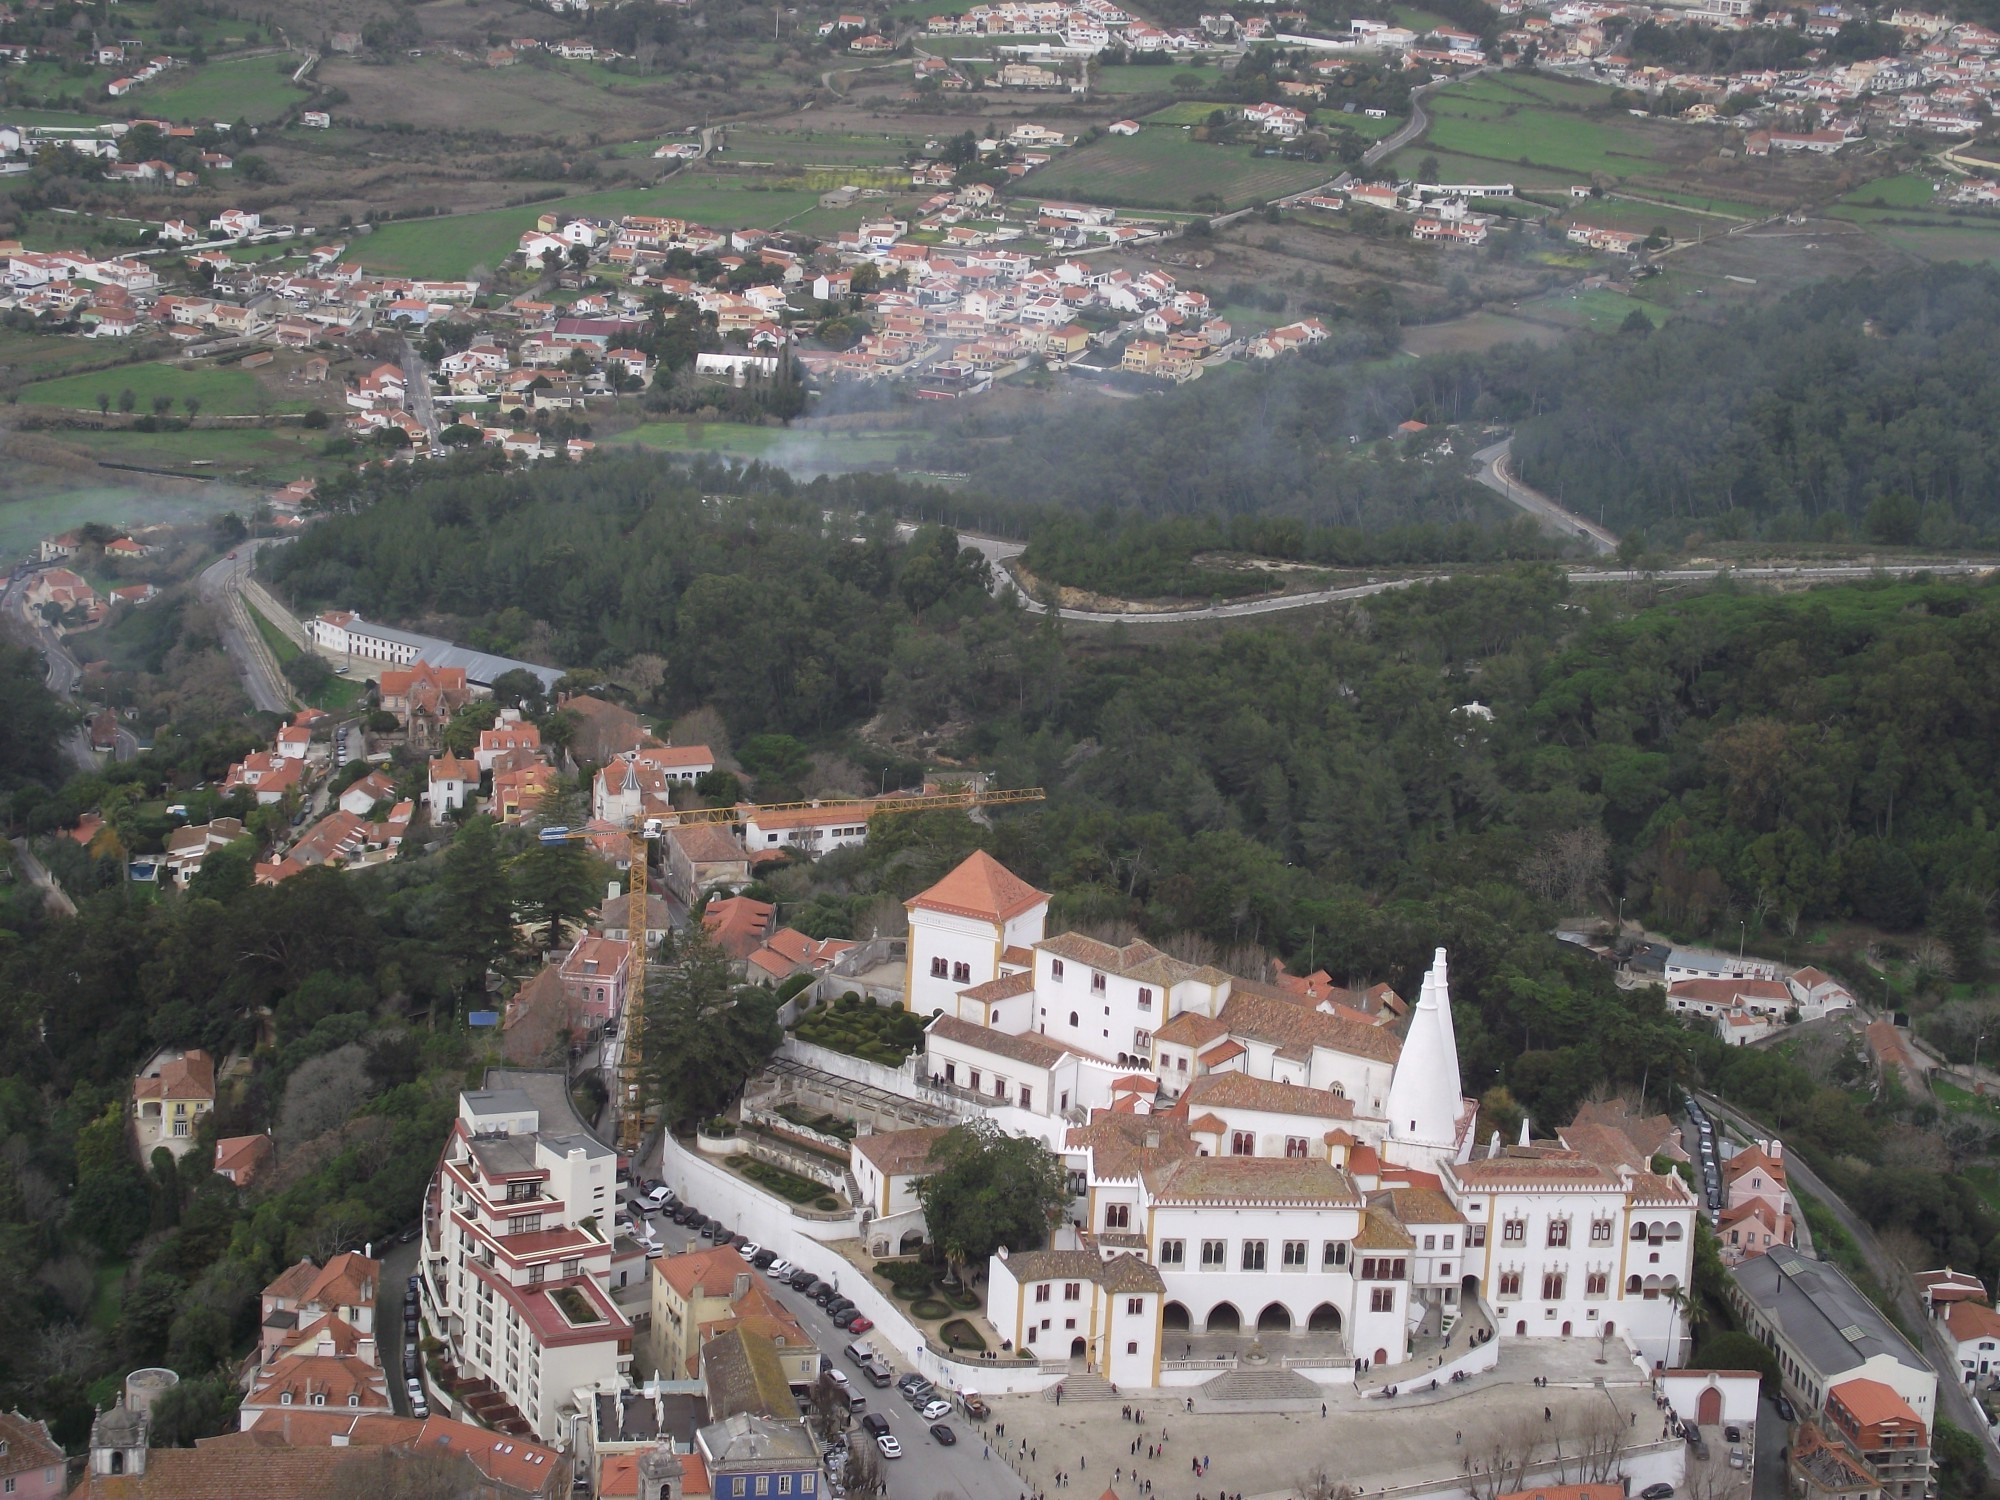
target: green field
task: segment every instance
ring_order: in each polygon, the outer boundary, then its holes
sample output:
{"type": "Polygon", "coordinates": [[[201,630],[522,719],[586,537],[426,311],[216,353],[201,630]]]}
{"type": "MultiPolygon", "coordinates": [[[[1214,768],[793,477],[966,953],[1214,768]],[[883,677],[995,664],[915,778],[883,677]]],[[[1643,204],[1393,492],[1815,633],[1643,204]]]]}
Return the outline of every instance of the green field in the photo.
{"type": "Polygon", "coordinates": [[[1211,193],[1230,209],[1247,206],[1322,183],[1338,171],[1337,165],[1252,157],[1246,147],[1207,144],[1175,129],[1152,129],[1133,137],[1108,137],[1061,156],[1032,176],[1036,194],[1130,207],[1191,208],[1195,198],[1211,193]]]}
{"type": "Polygon", "coordinates": [[[1176,74],[1188,70],[1175,66],[1124,64],[1093,69],[1091,81],[1093,92],[1114,95],[1137,94],[1171,94],[1176,92],[1171,81],[1176,74]]]}
{"type": "Polygon", "coordinates": [[[1138,123],[1150,127],[1179,127],[1207,123],[1212,114],[1220,109],[1226,116],[1235,106],[1210,100],[1184,99],[1141,117],[1138,123]]]}
{"type": "Polygon", "coordinates": [[[149,488],[141,475],[129,486],[100,483],[43,489],[0,497],[0,556],[24,556],[40,539],[94,521],[116,526],[196,523],[234,508],[246,511],[255,499],[250,493],[222,484],[195,486],[179,484],[170,492],[149,488]]]}
{"type": "Polygon", "coordinates": [[[779,462],[801,475],[841,471],[896,463],[901,453],[927,445],[931,436],[922,432],[860,430],[831,432],[713,423],[650,422],[606,440],[607,445],[626,445],[667,452],[708,452],[734,458],[751,458],[779,462]]]}
{"type": "Polygon", "coordinates": [[[1932,177],[1905,174],[1874,181],[1852,191],[1838,200],[1841,205],[1857,205],[1892,208],[1929,208],[1939,203],[1932,177]]]}
{"type": "Polygon", "coordinates": [[[759,190],[752,186],[727,184],[710,177],[678,177],[659,187],[605,191],[481,213],[397,222],[349,240],[348,256],[365,266],[384,273],[445,278],[465,277],[475,265],[494,269],[514,253],[521,234],[532,228],[540,214],[599,215],[645,214],[690,217],[717,229],[772,226],[817,206],[817,193],[803,189],[759,190]]]}
{"type": "Polygon", "coordinates": [[[242,119],[254,124],[270,121],[310,95],[308,90],[290,84],[288,75],[298,62],[283,53],[209,63],[186,72],[176,71],[167,78],[142,87],[127,99],[145,110],[178,122],[232,122],[242,119]]]}
{"type": "Polygon", "coordinates": [[[205,428],[151,434],[136,431],[66,432],[59,436],[65,446],[84,450],[102,462],[162,469],[186,474],[242,477],[247,484],[276,483],[319,472],[329,463],[319,452],[328,435],[291,426],[272,428],[249,427],[205,428]]]}
{"type": "Polygon", "coordinates": [[[790,131],[733,127],[729,132],[723,160],[768,161],[788,165],[825,165],[888,166],[900,163],[905,155],[922,148],[926,135],[887,135],[878,132],[790,131]]]}
{"type": "MultiPolygon", "coordinates": [[[[170,397],[175,415],[185,415],[184,399],[191,397],[201,402],[201,411],[207,415],[249,414],[259,410],[260,387],[254,375],[239,369],[207,365],[189,369],[167,363],[145,363],[42,381],[23,388],[18,397],[23,404],[83,409],[96,409],[100,393],[111,398],[115,410],[122,392],[129,389],[135,396],[134,412],[150,413],[155,396],[170,397]]],[[[276,411],[304,411],[311,403],[271,399],[267,408],[276,411]]]]}

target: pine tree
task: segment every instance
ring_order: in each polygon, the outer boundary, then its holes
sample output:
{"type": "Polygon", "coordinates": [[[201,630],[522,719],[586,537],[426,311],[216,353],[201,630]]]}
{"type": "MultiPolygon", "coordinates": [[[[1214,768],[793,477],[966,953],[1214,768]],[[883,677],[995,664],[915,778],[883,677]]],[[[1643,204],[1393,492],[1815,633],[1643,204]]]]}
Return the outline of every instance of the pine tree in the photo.
{"type": "Polygon", "coordinates": [[[460,994],[482,990],[487,969],[506,947],[511,933],[512,911],[509,886],[490,817],[478,816],[466,820],[446,853],[442,881],[443,949],[449,960],[460,994]]]}

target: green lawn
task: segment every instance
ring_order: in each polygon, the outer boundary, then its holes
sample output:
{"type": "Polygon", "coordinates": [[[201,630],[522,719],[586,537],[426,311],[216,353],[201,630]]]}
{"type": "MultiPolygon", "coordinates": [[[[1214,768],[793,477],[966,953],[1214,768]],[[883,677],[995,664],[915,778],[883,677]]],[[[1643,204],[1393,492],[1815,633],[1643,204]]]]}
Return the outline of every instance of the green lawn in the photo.
{"type": "Polygon", "coordinates": [[[601,215],[646,214],[691,218],[715,228],[769,227],[817,206],[817,193],[803,189],[760,190],[751,185],[726,183],[707,177],[678,177],[659,187],[604,191],[488,212],[397,222],[349,240],[348,257],[384,273],[445,278],[463,277],[476,266],[495,268],[514,253],[522,233],[532,228],[540,214],[601,215]]]}
{"type": "Polygon", "coordinates": [[[1183,99],[1142,117],[1138,122],[1145,126],[1175,127],[1204,124],[1216,110],[1222,110],[1226,115],[1235,106],[1210,100],[1183,99]]]}
{"type": "Polygon", "coordinates": [[[921,149],[927,135],[888,135],[878,132],[858,132],[732,128],[729,132],[724,160],[770,161],[785,165],[852,165],[884,167],[898,164],[907,153],[921,149]]]}
{"type": "Polygon", "coordinates": [[[1191,208],[1196,197],[1212,193],[1229,209],[1254,204],[1324,182],[1339,170],[1335,164],[1253,157],[1246,146],[1212,144],[1194,140],[1190,134],[1172,129],[1151,129],[1132,137],[1108,137],[1059,157],[1031,177],[1035,194],[1130,207],[1191,208]]]}
{"type": "Polygon", "coordinates": [[[250,496],[222,485],[185,486],[171,493],[158,489],[139,489],[100,483],[59,489],[37,489],[24,494],[0,493],[0,556],[21,557],[42,538],[94,521],[116,526],[198,522],[231,509],[248,509],[250,496]]]}
{"type": "MultiPolygon", "coordinates": [[[[212,415],[247,414],[257,411],[261,387],[251,373],[235,368],[207,365],[188,368],[156,361],[57,378],[25,386],[18,397],[25,404],[84,409],[96,408],[100,394],[110,397],[115,410],[123,391],[130,390],[136,398],[135,412],[149,413],[156,395],[171,399],[174,415],[185,415],[184,399],[198,399],[201,412],[212,415]]],[[[304,411],[310,402],[270,400],[271,411],[304,411]]]]}
{"type": "Polygon", "coordinates": [[[1171,94],[1176,92],[1171,81],[1176,74],[1189,70],[1170,64],[1165,66],[1125,64],[1101,67],[1093,70],[1091,83],[1094,92],[1114,95],[1137,94],[1171,94]]]}
{"type": "Polygon", "coordinates": [[[1863,205],[1893,208],[1929,208],[1939,201],[1934,189],[1934,179],[1924,175],[1904,174],[1874,181],[1852,191],[1838,201],[1844,205],[1863,205]]]}
{"type": "Polygon", "coordinates": [[[129,98],[147,111],[178,122],[232,122],[242,119],[256,125],[277,118],[293,105],[309,96],[309,90],[290,84],[289,75],[299,60],[283,54],[215,61],[190,70],[178,70],[152,85],[143,86],[129,98]]]}

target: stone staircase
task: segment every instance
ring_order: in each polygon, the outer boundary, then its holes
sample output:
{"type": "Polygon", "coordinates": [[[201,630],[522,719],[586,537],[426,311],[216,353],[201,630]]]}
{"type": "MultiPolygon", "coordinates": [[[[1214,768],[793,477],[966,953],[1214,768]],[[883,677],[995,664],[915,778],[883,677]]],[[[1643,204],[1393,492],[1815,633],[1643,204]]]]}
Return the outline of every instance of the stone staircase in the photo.
{"type": "Polygon", "coordinates": [[[1196,1403],[1198,1410],[1219,1406],[1275,1411],[1315,1409],[1325,1398],[1324,1392],[1314,1382],[1295,1372],[1281,1368],[1239,1368],[1219,1375],[1202,1385],[1196,1403]]]}
{"type": "MultiPolygon", "coordinates": [[[[1108,1380],[1094,1373],[1077,1372],[1066,1375],[1060,1383],[1062,1391],[1062,1403],[1106,1401],[1117,1399],[1117,1394],[1108,1380]]],[[[1047,1399],[1055,1400],[1052,1386],[1047,1394],[1047,1399]]]]}

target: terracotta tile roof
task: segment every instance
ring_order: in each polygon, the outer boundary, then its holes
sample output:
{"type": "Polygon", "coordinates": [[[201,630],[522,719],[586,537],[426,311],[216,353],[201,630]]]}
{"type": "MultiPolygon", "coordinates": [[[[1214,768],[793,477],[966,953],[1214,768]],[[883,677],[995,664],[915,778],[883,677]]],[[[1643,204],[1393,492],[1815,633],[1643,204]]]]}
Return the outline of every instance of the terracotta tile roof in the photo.
{"type": "Polygon", "coordinates": [[[327,1406],[354,1409],[350,1402],[358,1402],[359,1409],[390,1411],[385,1372],[353,1355],[326,1355],[303,1353],[282,1357],[255,1376],[255,1384],[245,1401],[258,1405],[276,1405],[289,1393],[293,1405],[308,1406],[321,1397],[327,1406]]]}
{"type": "Polygon", "coordinates": [[[1001,976],[994,979],[959,991],[961,996],[984,1003],[1013,998],[1034,992],[1034,982],[1031,970],[1001,976]]]}
{"type": "Polygon", "coordinates": [[[1860,1424],[1866,1426],[1887,1422],[1907,1423],[1921,1428],[1925,1425],[1907,1401],[1891,1387],[1882,1382],[1866,1378],[1854,1378],[1830,1387],[1827,1392],[1828,1402],[1838,1402],[1860,1424]]]}
{"type": "Polygon", "coordinates": [[[1371,1196],[1370,1206],[1383,1208],[1404,1226],[1465,1223],[1464,1217],[1441,1191],[1424,1187],[1391,1187],[1371,1196]]]}
{"type": "Polygon", "coordinates": [[[1303,1007],[1281,994],[1242,980],[1236,981],[1220,1018],[1230,1034],[1282,1048],[1318,1048],[1393,1063],[1401,1054],[1402,1040],[1386,1028],[1364,1025],[1303,1007]]]}
{"type": "Polygon", "coordinates": [[[1119,947],[1073,932],[1047,938],[1033,946],[1053,956],[1126,977],[1170,987],[1190,979],[1204,979],[1212,984],[1228,979],[1218,969],[1200,968],[1170,957],[1148,943],[1138,941],[1119,947]]]}
{"type": "Polygon", "coordinates": [[[17,1411],[0,1412],[0,1476],[16,1476],[38,1468],[60,1465],[65,1461],[64,1449],[55,1443],[46,1425],[17,1411]]]}
{"type": "Polygon", "coordinates": [[[1623,1132],[1606,1125],[1574,1124],[1559,1130],[1558,1135],[1564,1146],[1588,1160],[1613,1169],[1621,1165],[1644,1171],[1649,1165],[1649,1161],[1623,1132]]]}
{"type": "Polygon", "coordinates": [[[736,959],[743,959],[762,944],[773,920],[774,906],[743,896],[734,896],[710,902],[703,914],[703,926],[725,954],[736,959]]]}
{"type": "Polygon", "coordinates": [[[1488,1190],[1505,1187],[1602,1188],[1616,1185],[1616,1174],[1601,1165],[1571,1153],[1537,1152],[1519,1155],[1519,1148],[1511,1148],[1497,1158],[1476,1158],[1468,1162],[1448,1164],[1445,1169],[1453,1181],[1470,1190],[1488,1190]]]}
{"type": "Polygon", "coordinates": [[[1386,1209],[1371,1207],[1364,1215],[1362,1224],[1353,1242],[1355,1250],[1390,1251],[1415,1249],[1415,1239],[1386,1209]]]}
{"type": "MultiPolygon", "coordinates": [[[[604,1500],[621,1500],[625,1497],[636,1497],[639,1492],[637,1464],[640,1455],[636,1452],[603,1455],[597,1493],[604,1500]]],[[[711,1495],[711,1485],[703,1459],[697,1450],[675,1454],[682,1470],[677,1490],[686,1498],[711,1495]]]]}
{"type": "Polygon", "coordinates": [[[1760,1169],[1782,1188],[1788,1180],[1782,1159],[1773,1159],[1761,1146],[1751,1145],[1731,1156],[1723,1164],[1723,1172],[1726,1180],[1732,1184],[1748,1173],[1760,1169]]]}
{"type": "Polygon", "coordinates": [[[1033,955],[1031,949],[1018,945],[1008,945],[1003,951],[1000,957],[1000,963],[1011,967],[1030,968],[1033,962],[1033,955]]]}
{"type": "Polygon", "coordinates": [[[1006,922],[1045,902],[1050,898],[1013,874],[985,851],[975,851],[934,885],[905,904],[909,909],[922,909],[996,922],[1006,922]]]}
{"type": "Polygon", "coordinates": [[[1960,1301],[1949,1304],[1944,1320],[1954,1339],[1962,1342],[1979,1338],[2000,1339],[2000,1314],[1984,1305],[1968,1301],[1960,1301]]]}
{"type": "Polygon", "coordinates": [[[216,1091],[213,1060],[203,1049],[187,1049],[177,1057],[166,1060],[156,1070],[134,1080],[133,1095],[135,1099],[186,1100],[214,1100],[216,1091]]]}
{"type": "Polygon", "coordinates": [[[926,1127],[877,1133],[857,1138],[853,1148],[874,1165],[885,1176],[907,1175],[922,1170],[934,1145],[945,1132],[944,1127],[926,1127]]]}
{"type": "Polygon", "coordinates": [[[1096,1175],[1110,1178],[1134,1178],[1145,1166],[1180,1160],[1194,1153],[1189,1124],[1182,1112],[1144,1115],[1099,1110],[1086,1125],[1070,1128],[1065,1143],[1069,1150],[1090,1149],[1096,1175]]]}
{"type": "Polygon", "coordinates": [[[501,1044],[505,1060],[518,1066],[537,1066],[565,1057],[572,1030],[569,1002],[558,966],[548,965],[523,985],[508,1002],[502,1024],[501,1044]]]}
{"type": "Polygon", "coordinates": [[[1156,1044],[1163,1042],[1198,1049],[1225,1035],[1226,1029],[1219,1020],[1188,1010],[1176,1015],[1155,1031],[1154,1038],[1156,1044]]]}
{"type": "Polygon", "coordinates": [[[1632,1113],[1629,1103],[1621,1098],[1607,1101],[1590,1101],[1579,1106],[1574,1123],[1605,1126],[1617,1130],[1628,1138],[1636,1149],[1648,1158],[1666,1152],[1685,1156],[1676,1143],[1680,1127],[1666,1114],[1640,1115],[1632,1113]]]}
{"type": "Polygon", "coordinates": [[[1353,1102],[1332,1092],[1270,1080],[1253,1078],[1240,1072],[1211,1073],[1191,1081],[1185,1095],[1191,1109],[1239,1109],[1340,1120],[1353,1119],[1355,1112],[1353,1102]]]}
{"type": "Polygon", "coordinates": [[[372,1459],[367,1450],[348,1448],[245,1448],[218,1452],[211,1449],[150,1449],[144,1475],[90,1475],[71,1494],[71,1500],[243,1500],[244,1496],[309,1496],[323,1491],[340,1465],[372,1459]]]}
{"type": "Polygon", "coordinates": [[[1210,1135],[1219,1135],[1228,1128],[1226,1122],[1220,1117],[1211,1113],[1205,1113],[1191,1118],[1188,1127],[1193,1134],[1210,1135]]]}
{"type": "Polygon", "coordinates": [[[1156,1268],[1134,1254],[1120,1254],[1107,1260],[1090,1251],[1041,1250],[1013,1253],[1007,1261],[1009,1272],[1021,1283],[1068,1279],[1091,1280],[1112,1293],[1164,1293],[1164,1284],[1156,1268]]]}
{"type": "Polygon", "coordinates": [[[728,830],[718,824],[693,824],[668,828],[666,835],[692,864],[727,863],[746,859],[744,848],[728,830]]]}
{"type": "Polygon", "coordinates": [[[248,1185],[262,1166],[274,1158],[276,1148],[268,1135],[258,1134],[219,1139],[215,1145],[215,1172],[233,1174],[233,1180],[239,1188],[248,1185]]]}
{"type": "Polygon", "coordinates": [[[1213,1068],[1247,1054],[1247,1049],[1243,1044],[1233,1039],[1228,1039],[1198,1054],[1198,1060],[1206,1066],[1213,1068]]]}
{"type": "Polygon", "coordinates": [[[524,1439],[500,1435],[472,1424],[438,1416],[423,1420],[387,1415],[296,1408],[260,1413],[249,1429],[198,1441],[195,1452],[214,1454],[239,1452],[264,1454],[291,1449],[328,1449],[336,1453],[351,1453],[358,1449],[389,1447],[426,1451],[448,1450],[465,1458],[489,1478],[521,1492],[555,1494],[567,1485],[567,1461],[554,1450],[524,1439]],[[341,1437],[351,1446],[333,1449],[334,1438],[341,1437]],[[560,1486],[551,1487],[552,1474],[560,1479],[560,1486]]]}
{"type": "Polygon", "coordinates": [[[1036,1033],[1013,1034],[963,1021],[948,1015],[938,1015],[926,1029],[927,1035],[973,1047],[1037,1067],[1051,1067],[1068,1055],[1085,1055],[1036,1033]]]}
{"type": "Polygon", "coordinates": [[[653,1263],[654,1273],[676,1291],[683,1300],[692,1300],[699,1286],[703,1296],[725,1298],[733,1296],[737,1276],[752,1275],[747,1262],[731,1247],[720,1247],[661,1258],[653,1263]]]}
{"type": "Polygon", "coordinates": [[[1188,1158],[1164,1168],[1150,1169],[1144,1174],[1155,1201],[1189,1203],[1332,1203],[1358,1206],[1361,1198],[1345,1173],[1322,1160],[1249,1157],[1213,1156],[1188,1158]]]}

